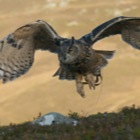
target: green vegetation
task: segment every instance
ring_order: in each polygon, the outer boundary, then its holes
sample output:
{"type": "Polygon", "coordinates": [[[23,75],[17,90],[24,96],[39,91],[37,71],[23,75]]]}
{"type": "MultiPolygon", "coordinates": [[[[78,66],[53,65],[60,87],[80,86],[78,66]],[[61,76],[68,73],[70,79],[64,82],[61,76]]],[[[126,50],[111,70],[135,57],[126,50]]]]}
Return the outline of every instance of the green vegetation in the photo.
{"type": "Polygon", "coordinates": [[[70,112],[69,115],[70,117],[74,117],[80,121],[80,123],[76,126],[61,124],[61,125],[43,126],[43,127],[36,125],[32,125],[31,126],[29,122],[23,124],[15,125],[12,124],[8,126],[1,126],[0,129],[0,140],[139,140],[140,138],[140,108],[137,108],[134,106],[130,107],[127,107],[123,108],[120,112],[116,113],[99,113],[95,115],[91,115],[87,117],[82,117],[75,113],[70,112]]]}

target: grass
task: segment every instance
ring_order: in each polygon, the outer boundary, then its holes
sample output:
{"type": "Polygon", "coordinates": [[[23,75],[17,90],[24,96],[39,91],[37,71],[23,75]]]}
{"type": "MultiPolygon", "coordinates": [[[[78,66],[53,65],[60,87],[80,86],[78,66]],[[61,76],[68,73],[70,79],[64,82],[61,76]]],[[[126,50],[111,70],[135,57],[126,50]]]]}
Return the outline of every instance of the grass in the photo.
{"type": "Polygon", "coordinates": [[[46,126],[30,125],[30,123],[29,122],[22,124],[17,125],[11,124],[8,126],[1,126],[0,129],[0,140],[139,140],[140,138],[140,108],[136,108],[134,105],[131,107],[126,107],[117,113],[100,113],[86,117],[82,116],[79,116],[78,113],[73,112],[75,113],[70,112],[68,117],[74,117],[74,118],[79,120],[80,123],[76,126],[66,125],[65,124],[57,125],[55,124],[51,126],[46,126]]]}

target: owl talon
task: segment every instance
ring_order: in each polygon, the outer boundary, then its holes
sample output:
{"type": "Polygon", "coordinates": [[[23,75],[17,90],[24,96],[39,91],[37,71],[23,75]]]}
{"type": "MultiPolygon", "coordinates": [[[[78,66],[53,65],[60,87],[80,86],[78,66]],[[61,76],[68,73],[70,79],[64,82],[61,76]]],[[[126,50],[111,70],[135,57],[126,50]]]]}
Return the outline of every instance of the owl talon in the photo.
{"type": "Polygon", "coordinates": [[[89,74],[85,76],[85,80],[89,86],[89,88],[95,90],[95,85],[96,87],[94,78],[93,74],[89,74]]]}

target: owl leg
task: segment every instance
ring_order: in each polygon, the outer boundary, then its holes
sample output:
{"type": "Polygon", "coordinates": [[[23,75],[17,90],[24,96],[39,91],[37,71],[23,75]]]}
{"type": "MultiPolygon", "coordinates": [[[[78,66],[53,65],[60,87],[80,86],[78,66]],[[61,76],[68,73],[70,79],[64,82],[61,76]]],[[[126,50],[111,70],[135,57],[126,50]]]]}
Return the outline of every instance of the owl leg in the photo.
{"type": "Polygon", "coordinates": [[[93,74],[89,73],[91,74],[87,74],[85,77],[85,80],[89,86],[90,89],[95,89],[95,85],[96,86],[93,74]]]}
{"type": "Polygon", "coordinates": [[[76,80],[76,85],[77,91],[81,96],[82,97],[84,98],[85,97],[84,86],[83,87],[84,84],[82,82],[82,75],[78,74],[77,73],[75,80],[76,78],[75,82],[76,80]]]}

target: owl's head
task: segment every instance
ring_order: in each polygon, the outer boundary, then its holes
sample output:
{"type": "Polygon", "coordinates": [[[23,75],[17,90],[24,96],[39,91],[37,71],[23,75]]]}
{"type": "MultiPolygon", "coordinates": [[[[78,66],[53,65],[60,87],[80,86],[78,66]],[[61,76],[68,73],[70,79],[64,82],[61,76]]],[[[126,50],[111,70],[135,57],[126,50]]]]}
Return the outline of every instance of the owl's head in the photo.
{"type": "Polygon", "coordinates": [[[73,37],[70,39],[60,41],[59,46],[59,51],[58,55],[61,62],[68,64],[70,64],[75,63],[75,62],[79,56],[80,52],[79,41],[74,39],[74,37],[73,37]]]}

